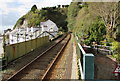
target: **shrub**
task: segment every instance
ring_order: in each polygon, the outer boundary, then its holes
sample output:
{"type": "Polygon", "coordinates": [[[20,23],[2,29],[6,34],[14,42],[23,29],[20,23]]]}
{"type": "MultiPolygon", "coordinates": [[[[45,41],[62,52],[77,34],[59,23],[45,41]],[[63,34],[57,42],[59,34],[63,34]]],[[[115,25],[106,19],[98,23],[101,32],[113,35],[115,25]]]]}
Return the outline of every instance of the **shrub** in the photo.
{"type": "Polygon", "coordinates": [[[113,56],[116,58],[117,58],[117,59],[120,63],[120,42],[115,41],[113,42],[112,43],[112,48],[114,56],[113,54],[113,56]]]}

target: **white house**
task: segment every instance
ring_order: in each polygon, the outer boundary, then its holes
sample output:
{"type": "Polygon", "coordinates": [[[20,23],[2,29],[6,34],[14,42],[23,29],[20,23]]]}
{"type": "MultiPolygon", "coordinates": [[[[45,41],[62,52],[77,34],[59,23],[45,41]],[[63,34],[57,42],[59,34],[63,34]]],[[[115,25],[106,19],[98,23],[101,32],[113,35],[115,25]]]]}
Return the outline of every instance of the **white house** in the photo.
{"type": "MultiPolygon", "coordinates": [[[[31,27],[31,32],[41,31],[41,27],[31,27]]],[[[29,32],[30,32],[30,31],[29,30],[29,32]]]]}
{"type": "Polygon", "coordinates": [[[52,38],[57,36],[58,28],[55,23],[50,20],[45,21],[47,22],[42,22],[40,23],[40,27],[29,27],[23,28],[25,27],[17,28],[9,32],[6,32],[6,34],[8,37],[6,40],[6,44],[13,44],[26,41],[37,38],[37,37],[48,36],[49,34],[49,39],[53,39],[52,38]],[[44,32],[47,31],[47,33],[43,34],[42,33],[44,32]]]}
{"type": "Polygon", "coordinates": [[[54,32],[58,32],[58,28],[54,22],[50,20],[46,20],[48,21],[42,22],[41,21],[40,25],[42,29],[42,31],[54,32]]]}
{"type": "MultiPolygon", "coordinates": [[[[54,36],[57,36],[58,28],[54,22],[50,20],[46,20],[48,21],[42,22],[40,23],[41,29],[42,32],[46,31],[50,33],[54,36]]],[[[50,37],[51,39],[51,34],[50,37]]]]}

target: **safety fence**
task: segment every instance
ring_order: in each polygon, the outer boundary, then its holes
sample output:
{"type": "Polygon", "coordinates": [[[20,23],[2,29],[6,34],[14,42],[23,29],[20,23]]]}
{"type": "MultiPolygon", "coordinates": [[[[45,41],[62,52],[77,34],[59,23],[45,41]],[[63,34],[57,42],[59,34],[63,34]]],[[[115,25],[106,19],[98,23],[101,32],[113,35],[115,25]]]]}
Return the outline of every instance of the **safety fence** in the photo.
{"type": "Polygon", "coordinates": [[[81,45],[79,40],[77,36],[76,35],[77,45],[77,52],[76,50],[78,57],[78,62],[79,60],[78,64],[79,62],[78,66],[79,64],[79,70],[81,77],[82,80],[85,81],[94,81],[94,55],[91,53],[86,53],[81,45]]]}

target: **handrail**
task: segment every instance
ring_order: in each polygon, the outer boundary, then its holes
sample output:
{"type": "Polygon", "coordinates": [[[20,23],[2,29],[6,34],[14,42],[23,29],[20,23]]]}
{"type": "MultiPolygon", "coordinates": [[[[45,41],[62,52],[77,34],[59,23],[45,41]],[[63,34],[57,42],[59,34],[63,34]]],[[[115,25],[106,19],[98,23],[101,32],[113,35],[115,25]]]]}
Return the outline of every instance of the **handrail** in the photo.
{"type": "Polygon", "coordinates": [[[79,48],[79,49],[81,52],[81,58],[78,59],[79,65],[80,70],[79,70],[81,74],[81,78],[83,81],[87,81],[89,79],[93,80],[94,78],[94,55],[91,53],[86,53],[83,48],[79,41],[78,37],[76,35],[77,44],[79,48]],[[81,62],[80,63],[80,61],[81,61],[81,62]]]}
{"type": "Polygon", "coordinates": [[[47,33],[53,37],[56,37],[50,33],[51,32],[45,31],[38,36],[35,38],[38,38],[45,33],[47,33]]]}
{"type": "MultiPolygon", "coordinates": [[[[79,57],[78,62],[80,70],[81,77],[82,81],[84,78],[84,74],[81,62],[80,63],[80,59],[79,57]]],[[[81,50],[85,55],[85,52],[82,47],[79,43],[80,42],[77,42],[78,45],[80,49],[83,49],[81,50]]],[[[79,40],[77,36],[76,37],[77,41],[79,40]]]]}
{"type": "MultiPolygon", "coordinates": [[[[83,54],[87,54],[86,53],[80,44],[81,43],[77,43],[83,54]]],[[[78,37],[76,36],[77,41],[78,41],[78,37]]]]}

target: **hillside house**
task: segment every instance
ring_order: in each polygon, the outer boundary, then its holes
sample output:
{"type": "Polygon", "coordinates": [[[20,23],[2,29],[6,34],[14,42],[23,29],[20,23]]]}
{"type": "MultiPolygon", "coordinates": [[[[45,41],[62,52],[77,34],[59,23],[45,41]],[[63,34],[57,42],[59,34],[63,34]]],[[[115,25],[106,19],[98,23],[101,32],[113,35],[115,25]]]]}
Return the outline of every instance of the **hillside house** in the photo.
{"type": "Polygon", "coordinates": [[[23,28],[25,27],[17,28],[11,31],[7,31],[5,34],[7,38],[6,39],[5,43],[8,44],[13,44],[26,41],[37,38],[37,37],[48,36],[49,36],[49,39],[53,39],[52,38],[57,36],[58,28],[55,23],[50,20],[45,21],[47,22],[42,22],[40,23],[40,27],[27,27],[23,28]],[[41,34],[44,32],[47,32],[45,34],[41,34]]]}
{"type": "Polygon", "coordinates": [[[40,23],[41,31],[42,32],[46,31],[50,33],[51,34],[50,37],[51,39],[52,37],[51,35],[55,36],[54,37],[57,36],[58,28],[56,24],[52,21],[50,20],[46,20],[48,21],[42,22],[40,23]]]}
{"type": "Polygon", "coordinates": [[[36,27],[27,28],[29,27],[25,28],[19,28],[15,29],[9,33],[9,39],[8,37],[9,41],[9,44],[12,44],[26,41],[33,39],[34,39],[39,36],[39,35],[41,32],[40,27],[38,27],[40,28],[36,27]]]}

